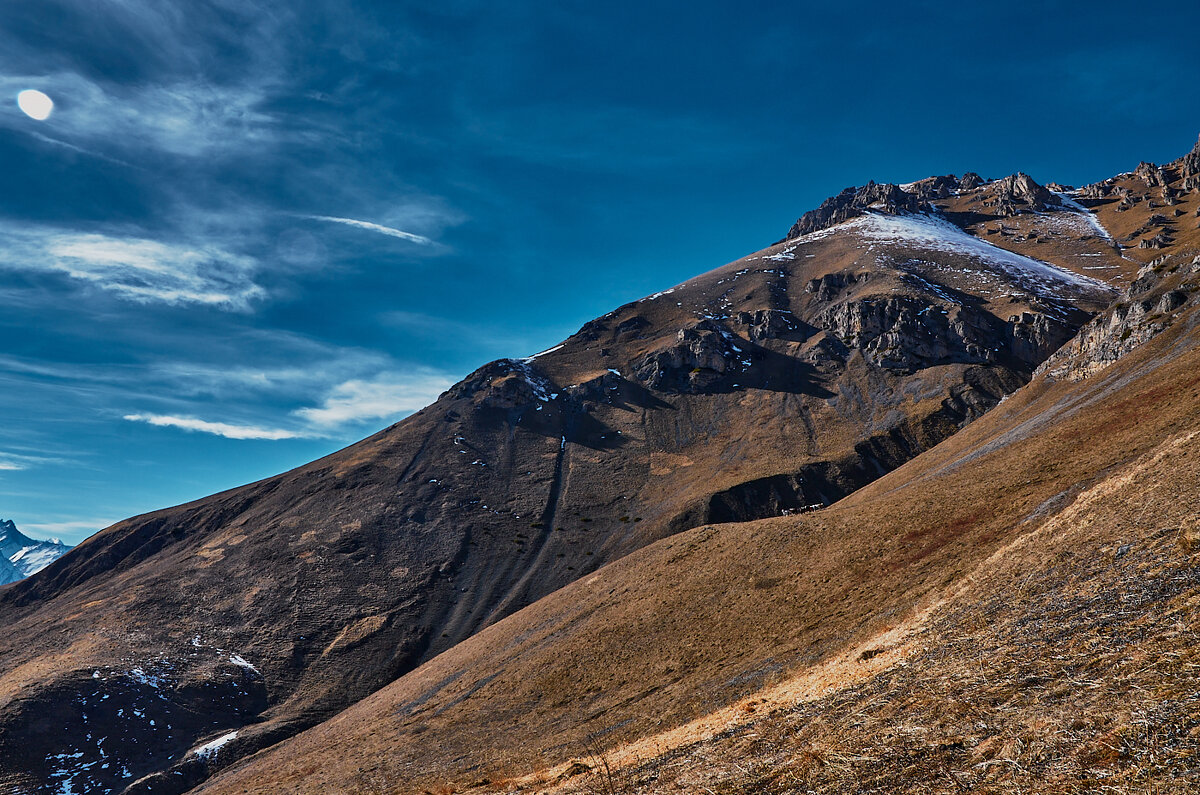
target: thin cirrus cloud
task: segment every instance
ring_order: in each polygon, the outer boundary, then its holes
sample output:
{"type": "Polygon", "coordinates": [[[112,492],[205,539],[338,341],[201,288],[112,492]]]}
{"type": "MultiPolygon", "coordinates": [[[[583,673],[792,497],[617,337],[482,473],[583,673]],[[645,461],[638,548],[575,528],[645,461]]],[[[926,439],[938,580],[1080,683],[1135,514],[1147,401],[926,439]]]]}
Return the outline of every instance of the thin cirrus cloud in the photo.
{"type": "Polygon", "coordinates": [[[0,471],[21,471],[42,465],[60,462],[61,459],[43,456],[26,455],[10,452],[0,452],[0,471]]]}
{"type": "Polygon", "coordinates": [[[238,440],[275,440],[336,437],[343,429],[365,422],[409,414],[430,404],[454,382],[446,375],[430,371],[423,371],[406,377],[389,375],[347,380],[331,388],[319,406],[298,409],[290,413],[304,422],[300,428],[291,429],[205,420],[187,416],[140,413],[123,415],[125,420],[195,432],[201,432],[238,440]]]}
{"type": "Polygon", "coordinates": [[[275,440],[299,438],[306,434],[287,430],[266,428],[250,425],[240,425],[222,422],[205,421],[197,418],[152,414],[129,414],[124,416],[125,421],[142,422],[155,426],[179,428],[185,430],[212,434],[232,439],[247,440],[275,440]]]}
{"type": "Polygon", "coordinates": [[[326,397],[320,407],[299,409],[293,413],[317,428],[334,428],[354,422],[389,417],[418,410],[434,402],[438,396],[452,385],[452,381],[442,373],[424,372],[408,377],[382,376],[371,379],[352,379],[335,386],[326,397]]]}
{"type": "Polygon", "coordinates": [[[434,245],[434,241],[427,237],[398,229],[370,222],[349,218],[330,216],[314,215],[309,217],[314,220],[336,223],[374,232],[428,246],[434,245]]]}
{"type": "Polygon", "coordinates": [[[267,95],[254,85],[232,88],[203,83],[184,83],[115,86],[105,87],[73,71],[42,76],[0,75],[0,96],[14,95],[20,90],[34,88],[44,91],[56,104],[57,112],[36,128],[13,114],[0,114],[0,125],[50,137],[56,141],[83,150],[157,151],[195,158],[215,152],[276,141],[282,133],[270,116],[256,109],[267,95]]]}
{"type": "Polygon", "coordinates": [[[254,259],[215,246],[165,242],[135,237],[121,237],[91,233],[85,234],[45,228],[24,229],[7,223],[1,231],[8,240],[0,249],[0,269],[61,273],[133,302],[206,305],[233,310],[246,310],[253,300],[264,297],[265,291],[253,280],[258,266],[254,259]]]}

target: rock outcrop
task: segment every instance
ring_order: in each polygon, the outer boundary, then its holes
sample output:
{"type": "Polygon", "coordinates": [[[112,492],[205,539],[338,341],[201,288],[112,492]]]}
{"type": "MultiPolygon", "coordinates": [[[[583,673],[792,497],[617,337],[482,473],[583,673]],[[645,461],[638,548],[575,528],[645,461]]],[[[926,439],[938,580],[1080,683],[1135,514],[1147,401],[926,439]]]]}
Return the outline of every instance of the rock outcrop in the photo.
{"type": "Polygon", "coordinates": [[[1076,330],[1074,326],[1048,314],[1027,312],[1010,317],[1007,329],[1007,346],[1010,353],[1021,362],[1036,363],[1041,362],[1060,348],[1074,336],[1076,330]]]}
{"type": "Polygon", "coordinates": [[[810,336],[813,331],[812,327],[800,320],[790,310],[762,309],[751,312],[742,312],[737,315],[737,323],[748,327],[748,337],[755,342],[774,339],[787,339],[802,341],[810,336]]]}
{"type": "Polygon", "coordinates": [[[1181,176],[1185,177],[1193,177],[1200,176],[1200,139],[1198,139],[1192,150],[1177,161],[1181,176]]]}
{"type": "Polygon", "coordinates": [[[1133,176],[1143,181],[1147,187],[1161,187],[1167,185],[1169,180],[1160,166],[1146,161],[1141,161],[1133,173],[1133,176]]]}
{"type": "Polygon", "coordinates": [[[1018,172],[988,185],[989,198],[984,201],[984,206],[993,207],[998,215],[1011,216],[1023,213],[1043,211],[1061,205],[1061,200],[1047,189],[1022,172],[1018,172]]]}
{"type": "Polygon", "coordinates": [[[947,308],[929,304],[911,296],[873,296],[836,304],[817,317],[824,328],[848,347],[858,349],[869,362],[883,368],[909,372],[934,365],[952,363],[981,363],[995,361],[998,330],[991,327],[983,315],[974,313],[957,306],[947,308]]]}
{"type": "Polygon", "coordinates": [[[1181,310],[1195,303],[1195,297],[1200,290],[1200,256],[1184,257],[1165,255],[1144,266],[1121,300],[1084,326],[1070,342],[1047,359],[1034,372],[1048,374],[1052,379],[1079,381],[1096,374],[1168,328],[1181,310]]]}
{"type": "Polygon", "coordinates": [[[787,235],[787,240],[830,227],[863,214],[872,209],[894,214],[902,211],[919,212],[925,205],[920,197],[905,191],[895,184],[870,182],[864,186],[847,188],[837,195],[826,200],[816,209],[805,213],[794,223],[787,235]]]}
{"type": "Polygon", "coordinates": [[[649,388],[667,392],[681,393],[702,391],[712,386],[725,375],[744,371],[751,363],[749,354],[729,331],[714,320],[704,319],[693,325],[679,330],[673,343],[662,349],[649,353],[634,363],[634,372],[637,378],[649,388]]]}
{"type": "Polygon", "coordinates": [[[978,187],[984,184],[985,180],[978,174],[974,172],[967,172],[963,175],[958,188],[963,191],[973,190],[978,187]]]}

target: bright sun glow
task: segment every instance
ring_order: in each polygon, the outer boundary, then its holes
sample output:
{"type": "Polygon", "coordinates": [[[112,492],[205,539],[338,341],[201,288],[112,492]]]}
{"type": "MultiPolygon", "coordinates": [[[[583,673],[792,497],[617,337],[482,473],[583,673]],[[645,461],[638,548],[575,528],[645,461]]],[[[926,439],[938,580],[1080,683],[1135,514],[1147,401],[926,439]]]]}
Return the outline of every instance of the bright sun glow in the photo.
{"type": "Polygon", "coordinates": [[[24,113],[34,119],[41,121],[47,119],[53,110],[54,104],[50,97],[38,90],[29,89],[20,92],[17,96],[17,104],[24,113]]]}

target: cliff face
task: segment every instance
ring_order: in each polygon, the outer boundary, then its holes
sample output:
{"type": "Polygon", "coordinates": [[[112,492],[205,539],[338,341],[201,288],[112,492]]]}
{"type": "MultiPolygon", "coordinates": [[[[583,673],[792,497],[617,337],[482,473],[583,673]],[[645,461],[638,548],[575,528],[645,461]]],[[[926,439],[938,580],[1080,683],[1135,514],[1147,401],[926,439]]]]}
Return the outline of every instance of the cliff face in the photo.
{"type": "Polygon", "coordinates": [[[1036,371],[1054,378],[1078,381],[1093,376],[1171,327],[1181,315],[1196,304],[1200,288],[1200,255],[1178,254],[1163,256],[1147,264],[1139,271],[1136,279],[1114,305],[1085,325],[1070,342],[1047,359],[1036,371]]]}

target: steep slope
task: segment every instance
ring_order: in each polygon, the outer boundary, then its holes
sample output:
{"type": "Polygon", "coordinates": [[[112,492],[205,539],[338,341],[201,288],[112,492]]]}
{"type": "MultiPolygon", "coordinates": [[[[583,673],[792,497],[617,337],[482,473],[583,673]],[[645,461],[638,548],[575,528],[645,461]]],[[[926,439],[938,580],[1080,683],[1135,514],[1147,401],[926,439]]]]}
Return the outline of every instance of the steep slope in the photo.
{"type": "Polygon", "coordinates": [[[780,244],[599,318],[544,355],[488,364],[446,393],[433,406],[357,445],[284,475],[113,526],[30,580],[0,591],[0,615],[13,630],[0,644],[0,769],[10,782],[31,788],[117,791],[147,775],[133,790],[179,791],[233,760],[321,721],[526,605],[648,544],[699,525],[776,516],[832,503],[945,439],[1015,389],[1115,293],[1081,269],[1061,268],[967,235],[948,213],[932,210],[925,187],[867,186],[845,194],[842,208],[780,244]]]}
{"type": "Polygon", "coordinates": [[[0,558],[0,585],[10,583],[22,579],[25,575],[6,558],[0,558]]]}
{"type": "Polygon", "coordinates": [[[10,580],[2,580],[4,569],[0,569],[0,584],[13,581],[35,574],[69,551],[71,547],[62,543],[58,539],[42,540],[31,539],[20,532],[12,520],[0,520],[0,556],[10,564],[17,576],[10,580]]]}
{"type": "MultiPolygon", "coordinates": [[[[627,791],[785,792],[866,790],[959,792],[977,784],[990,792],[1072,792],[1119,781],[1138,786],[1200,784],[1195,706],[1195,605],[1200,595],[1194,503],[1200,413],[1200,274],[1167,267],[1158,282],[1133,286],[1125,302],[1184,294],[1165,316],[1130,322],[1143,344],[1100,367],[1084,366],[1095,346],[1068,348],[1058,361],[1079,360],[1080,379],[1041,376],[960,433],[822,512],[693,529],[632,553],[478,634],[331,720],[219,775],[198,792],[389,792],[510,790],[618,791],[603,771],[572,782],[604,755],[633,769],[627,791]],[[778,714],[745,729],[758,711],[778,714]],[[782,737],[782,751],[755,737],[782,737]]],[[[1118,304],[1087,327],[1097,338],[1122,334],[1118,304]]]]}

